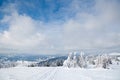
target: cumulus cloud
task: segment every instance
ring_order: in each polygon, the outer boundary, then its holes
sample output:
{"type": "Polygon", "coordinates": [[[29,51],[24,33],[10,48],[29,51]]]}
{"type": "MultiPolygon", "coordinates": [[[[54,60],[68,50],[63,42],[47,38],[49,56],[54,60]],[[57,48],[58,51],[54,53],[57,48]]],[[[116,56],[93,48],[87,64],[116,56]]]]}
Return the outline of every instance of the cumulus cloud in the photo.
{"type": "MultiPolygon", "coordinates": [[[[44,44],[45,42],[45,38],[46,38],[44,34],[40,33],[37,29],[38,24],[37,21],[34,20],[30,17],[26,15],[22,15],[18,14],[16,10],[15,10],[9,15],[5,15],[3,19],[1,21],[2,24],[6,24],[10,27],[8,28],[10,29],[3,31],[4,32],[0,34],[0,44],[2,48],[18,49],[24,50],[25,49],[29,49],[27,50],[38,47],[40,44],[41,46],[46,44],[44,44]]],[[[40,22],[39,23],[40,25],[40,22]]]]}
{"type": "Polygon", "coordinates": [[[61,23],[55,22],[46,23],[40,20],[36,20],[29,16],[25,14],[19,14],[16,8],[16,5],[14,4],[10,4],[2,10],[5,14],[3,18],[3,19],[0,20],[0,24],[8,24],[5,26],[9,26],[7,27],[9,28],[0,33],[0,53],[37,53],[44,54],[57,53],[55,52],[59,50],[58,48],[61,48],[62,43],[60,43],[61,35],[62,34],[59,34],[61,30],[58,25],[61,23]],[[50,27],[52,28],[49,28],[50,27]]]}

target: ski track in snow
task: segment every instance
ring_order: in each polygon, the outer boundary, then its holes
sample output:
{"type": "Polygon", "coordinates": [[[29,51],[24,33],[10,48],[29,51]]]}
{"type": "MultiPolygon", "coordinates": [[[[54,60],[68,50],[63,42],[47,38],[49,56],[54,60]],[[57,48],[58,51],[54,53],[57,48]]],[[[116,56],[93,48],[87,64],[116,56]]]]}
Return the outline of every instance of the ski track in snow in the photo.
{"type": "Polygon", "coordinates": [[[38,74],[36,74],[36,76],[31,79],[27,79],[30,80],[55,80],[53,79],[57,70],[57,68],[52,68],[50,69],[38,74]],[[40,74],[41,74],[41,75],[40,76],[40,74]]]}
{"type": "Polygon", "coordinates": [[[31,76],[26,79],[28,80],[38,80],[35,78],[39,78],[41,73],[42,74],[43,74],[47,72],[46,68],[45,70],[41,70],[43,71],[39,70],[39,72],[35,73],[31,76]]]}
{"type": "Polygon", "coordinates": [[[56,67],[36,67],[38,68],[34,67],[26,67],[12,68],[0,69],[0,80],[120,80],[119,73],[120,75],[120,65],[119,68],[115,69],[98,69],[100,68],[96,69],[88,69],[72,68],[56,67]]]}

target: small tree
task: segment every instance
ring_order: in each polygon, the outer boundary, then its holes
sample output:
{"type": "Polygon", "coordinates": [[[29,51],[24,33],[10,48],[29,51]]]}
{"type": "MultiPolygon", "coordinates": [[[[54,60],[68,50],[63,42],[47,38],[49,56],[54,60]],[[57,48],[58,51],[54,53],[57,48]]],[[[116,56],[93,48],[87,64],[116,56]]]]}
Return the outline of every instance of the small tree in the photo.
{"type": "Polygon", "coordinates": [[[63,66],[65,66],[69,68],[72,66],[73,54],[71,53],[73,52],[69,53],[69,55],[67,59],[67,60],[64,61],[63,66]]]}
{"type": "Polygon", "coordinates": [[[74,52],[74,55],[72,63],[73,61],[73,67],[77,67],[78,65],[78,61],[76,56],[76,52],[74,52]]]}
{"type": "Polygon", "coordinates": [[[80,54],[78,63],[79,67],[83,68],[86,67],[86,63],[85,59],[84,54],[82,51],[80,54]]]}
{"type": "Polygon", "coordinates": [[[108,55],[104,54],[106,55],[99,55],[97,58],[96,67],[101,67],[106,69],[107,67],[108,69],[109,64],[111,64],[112,63],[110,57],[109,59],[108,55]]]}

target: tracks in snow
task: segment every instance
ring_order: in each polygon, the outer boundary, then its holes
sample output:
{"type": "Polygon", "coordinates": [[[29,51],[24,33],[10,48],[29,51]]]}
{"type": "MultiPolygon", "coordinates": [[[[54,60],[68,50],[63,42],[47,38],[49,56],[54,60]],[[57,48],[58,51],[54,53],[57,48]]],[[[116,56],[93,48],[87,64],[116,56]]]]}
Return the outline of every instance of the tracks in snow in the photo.
{"type": "Polygon", "coordinates": [[[31,76],[31,79],[28,80],[54,80],[55,76],[57,72],[57,68],[54,67],[50,69],[49,68],[41,72],[36,74],[37,75],[31,76]]]}

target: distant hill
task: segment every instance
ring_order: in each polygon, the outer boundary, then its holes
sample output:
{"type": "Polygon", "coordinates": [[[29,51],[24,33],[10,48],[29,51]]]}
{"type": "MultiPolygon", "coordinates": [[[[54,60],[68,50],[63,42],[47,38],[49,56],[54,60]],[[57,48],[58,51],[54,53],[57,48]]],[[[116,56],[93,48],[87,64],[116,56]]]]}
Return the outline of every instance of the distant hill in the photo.
{"type": "Polygon", "coordinates": [[[45,61],[40,61],[42,62],[37,63],[37,66],[49,66],[47,67],[52,66],[62,66],[65,59],[66,61],[67,57],[65,56],[60,56],[62,57],[57,57],[49,59],[45,61]]]}

